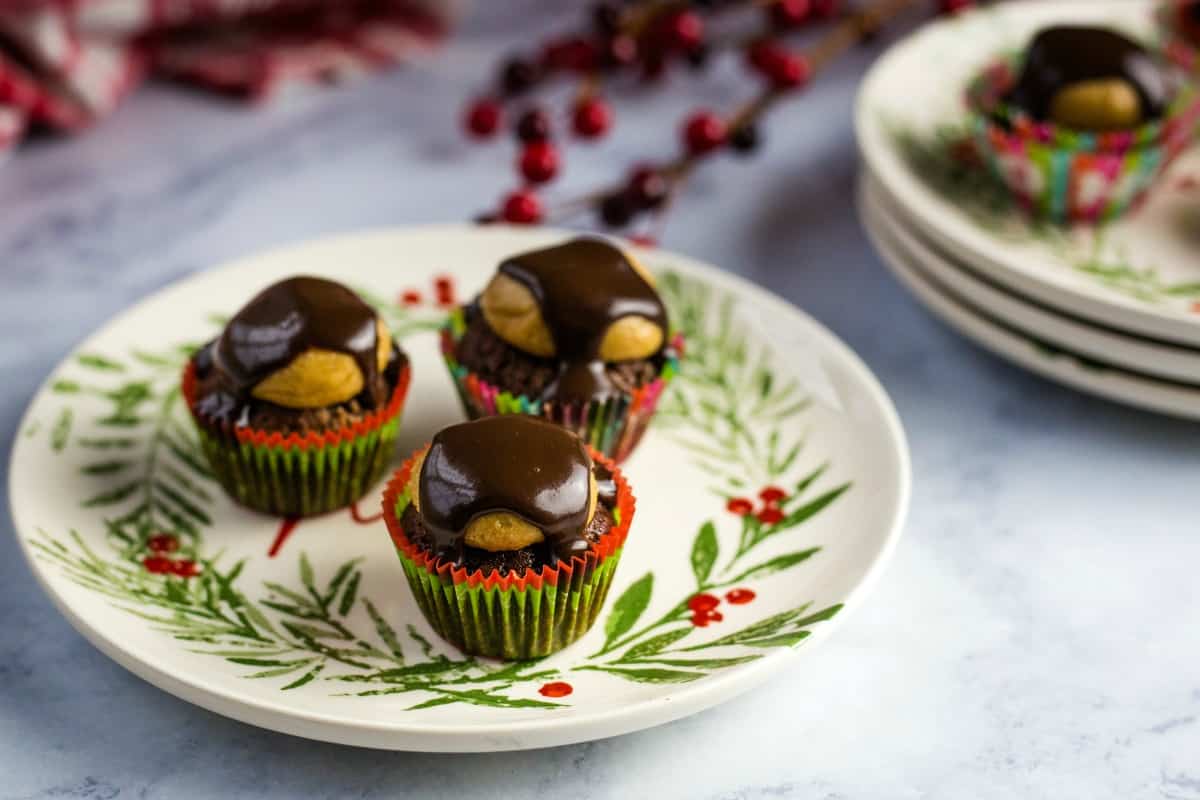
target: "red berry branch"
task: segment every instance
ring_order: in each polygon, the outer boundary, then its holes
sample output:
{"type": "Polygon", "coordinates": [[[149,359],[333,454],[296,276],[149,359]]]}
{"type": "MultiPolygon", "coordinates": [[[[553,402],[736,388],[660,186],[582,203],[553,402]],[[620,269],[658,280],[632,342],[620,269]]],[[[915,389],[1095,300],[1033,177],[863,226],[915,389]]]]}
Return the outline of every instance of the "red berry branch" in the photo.
{"type": "MultiPolygon", "coordinates": [[[[545,42],[536,58],[514,57],[503,63],[492,90],[469,105],[465,118],[466,131],[477,140],[491,139],[509,124],[520,149],[515,165],[522,185],[504,197],[499,208],[477,218],[479,222],[502,221],[533,225],[551,217],[561,220],[589,210],[606,228],[623,229],[644,215],[655,214],[661,219],[695,166],[725,148],[740,156],[753,152],[760,145],[759,120],[782,99],[805,87],[822,68],[903,12],[927,0],[870,0],[851,12],[841,13],[841,0],[644,0],[623,7],[605,1],[593,6],[588,31],[545,42]],[[664,163],[636,165],[620,183],[546,209],[538,189],[558,176],[562,165],[552,113],[531,99],[536,90],[564,78],[579,82],[565,118],[574,137],[588,141],[605,135],[613,126],[613,111],[601,90],[621,74],[631,74],[643,81],[656,81],[672,64],[681,63],[693,69],[703,68],[720,42],[709,36],[709,21],[738,10],[761,14],[761,33],[726,43],[743,51],[747,68],[763,82],[756,97],[726,116],[707,109],[694,110],[681,124],[681,155],[664,163]],[[831,27],[804,50],[793,49],[784,42],[787,35],[827,20],[831,27]]],[[[940,12],[955,13],[969,6],[972,0],[936,0],[940,12]]]]}

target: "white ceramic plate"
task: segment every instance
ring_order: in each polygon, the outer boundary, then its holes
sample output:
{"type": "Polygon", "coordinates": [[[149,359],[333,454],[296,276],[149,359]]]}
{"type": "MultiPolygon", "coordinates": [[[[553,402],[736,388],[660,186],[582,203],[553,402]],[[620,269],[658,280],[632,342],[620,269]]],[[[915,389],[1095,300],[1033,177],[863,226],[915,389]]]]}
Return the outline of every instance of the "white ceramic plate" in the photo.
{"type": "Polygon", "coordinates": [[[912,229],[900,210],[891,205],[873,180],[865,176],[859,190],[864,203],[876,222],[931,276],[950,291],[991,315],[1058,347],[1134,372],[1200,385],[1200,350],[1139,338],[1070,318],[1003,289],[977,274],[973,267],[955,262],[912,229]]]}
{"type": "Polygon", "coordinates": [[[916,258],[894,239],[866,202],[864,192],[859,192],[859,211],[864,227],[886,266],[919,302],[945,323],[985,349],[1046,378],[1082,391],[1132,406],[1191,419],[1200,419],[1200,388],[1150,378],[1099,363],[1085,357],[1049,346],[1032,334],[990,317],[952,293],[921,269],[916,258]]]}
{"type": "Polygon", "coordinates": [[[961,98],[967,82],[1001,51],[1021,49],[1038,29],[1056,23],[1106,24],[1126,29],[1147,40],[1154,36],[1154,3],[1122,0],[1098,0],[1086,3],[1015,2],[999,4],[927,26],[899,43],[878,60],[862,84],[856,107],[856,129],[860,151],[886,193],[932,240],[964,260],[988,267],[991,278],[1032,298],[1078,316],[1141,335],[1200,346],[1200,261],[1196,257],[1200,181],[1200,153],[1192,151],[1179,159],[1138,212],[1106,226],[1067,229],[1031,224],[1019,213],[1003,205],[992,206],[971,173],[953,173],[944,168],[953,163],[947,142],[955,140],[967,115],[961,98]]]}
{"type": "Polygon", "coordinates": [[[409,452],[462,414],[430,329],[445,312],[429,301],[451,287],[461,299],[478,291],[505,255],[558,240],[563,232],[446,226],[350,235],[255,256],[190,278],[151,297],[92,336],[57,368],[30,404],[12,454],[10,487],[16,531],[37,577],[68,619],[101,650],[146,680],[201,706],[252,724],[313,738],[381,748],[439,751],[485,751],[549,746],[620,734],[694,713],[744,691],[789,663],[795,646],[826,634],[860,598],[896,544],[909,496],[909,460],[893,406],[865,366],[829,332],[791,305],[747,282],[681,256],[658,251],[642,252],[689,339],[685,368],[664,398],[651,432],[626,467],[639,507],[605,612],[586,638],[542,662],[514,665],[466,658],[434,636],[416,608],[383,525],[366,519],[378,506],[378,489],[351,511],[304,521],[283,538],[280,520],[236,508],[205,475],[188,418],[175,390],[185,350],[216,334],[219,314],[229,314],[259,288],[295,272],[326,275],[370,293],[410,354],[415,372],[397,453],[409,452]],[[796,378],[798,350],[824,371],[823,401],[814,401],[796,378]],[[695,626],[685,603],[700,590],[717,598],[719,618],[695,626]],[[147,571],[145,559],[159,557],[187,572],[190,556],[200,574],[174,578],[147,571]],[[181,549],[161,556],[152,548],[172,541],[181,549]],[[759,494],[769,486],[786,496],[767,502],[759,494]],[[770,340],[752,320],[772,319],[770,340]]]}

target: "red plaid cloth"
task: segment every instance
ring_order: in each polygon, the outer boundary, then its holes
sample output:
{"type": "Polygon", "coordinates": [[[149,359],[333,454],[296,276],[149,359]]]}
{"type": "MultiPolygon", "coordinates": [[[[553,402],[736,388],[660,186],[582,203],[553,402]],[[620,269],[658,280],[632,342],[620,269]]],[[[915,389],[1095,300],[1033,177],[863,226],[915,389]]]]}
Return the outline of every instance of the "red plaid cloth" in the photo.
{"type": "Polygon", "coordinates": [[[288,81],[326,81],[396,63],[438,41],[444,30],[450,4],[433,0],[0,0],[0,155],[16,144],[31,123],[65,131],[79,130],[107,114],[148,72],[256,99],[265,97],[288,81]]]}

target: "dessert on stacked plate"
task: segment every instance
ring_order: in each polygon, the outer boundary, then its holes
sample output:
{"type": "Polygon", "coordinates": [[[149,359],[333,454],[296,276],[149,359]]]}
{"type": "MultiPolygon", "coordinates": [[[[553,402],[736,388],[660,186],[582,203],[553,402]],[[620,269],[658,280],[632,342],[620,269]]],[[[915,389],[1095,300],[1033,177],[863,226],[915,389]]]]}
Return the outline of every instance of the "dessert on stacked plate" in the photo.
{"type": "Polygon", "coordinates": [[[859,208],[864,226],[887,266],[910,292],[941,320],[985,348],[1045,377],[1119,402],[1200,420],[1200,149],[1191,149],[1200,121],[1196,48],[1200,46],[1200,2],[1138,3],[1106,0],[1089,3],[1012,2],[989,7],[927,26],[896,45],[878,61],[863,83],[856,110],[856,131],[864,164],[859,187],[859,208]]]}

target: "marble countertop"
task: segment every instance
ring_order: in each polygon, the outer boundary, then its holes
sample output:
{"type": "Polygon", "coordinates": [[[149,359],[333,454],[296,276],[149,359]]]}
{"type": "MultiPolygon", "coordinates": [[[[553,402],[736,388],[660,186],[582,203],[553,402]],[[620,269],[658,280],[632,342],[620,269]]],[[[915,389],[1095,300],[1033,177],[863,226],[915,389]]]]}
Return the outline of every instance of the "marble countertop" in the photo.
{"type": "MultiPolygon", "coordinates": [[[[850,127],[856,82],[885,41],[853,54],[801,98],[771,114],[762,151],[750,164],[722,156],[701,171],[674,212],[662,244],[741,273],[801,305],[847,341],[872,367],[897,403],[912,445],[915,490],[906,538],[873,595],[826,643],[803,652],[788,673],[735,701],[688,719],[620,738],[541,751],[473,756],[393,754],[322,744],[251,728],[189,705],[133,677],[83,641],[37,588],[5,518],[0,531],[0,798],[347,797],[351,796],[623,798],[1122,798],[1200,799],[1200,631],[1198,467],[1200,427],[1112,405],[1027,375],[977,349],[929,317],[891,280],[862,234],[852,203],[857,161],[850,127]]],[[[509,150],[460,144],[456,125],[462,99],[494,55],[516,42],[517,29],[493,10],[491,20],[475,21],[439,56],[417,67],[253,110],[172,86],[145,88],[110,122],[77,140],[37,142],[0,171],[0,428],[8,442],[36,385],[80,338],[133,301],[185,274],[277,244],[363,227],[464,219],[510,182],[509,150]]],[[[681,75],[669,91],[623,98],[618,136],[570,154],[566,183],[594,186],[639,156],[668,156],[676,144],[672,121],[699,103],[727,109],[749,90],[732,60],[701,81],[681,75]]],[[[515,13],[524,28],[563,21],[515,13]]]]}

